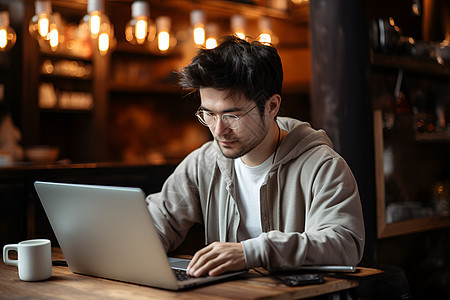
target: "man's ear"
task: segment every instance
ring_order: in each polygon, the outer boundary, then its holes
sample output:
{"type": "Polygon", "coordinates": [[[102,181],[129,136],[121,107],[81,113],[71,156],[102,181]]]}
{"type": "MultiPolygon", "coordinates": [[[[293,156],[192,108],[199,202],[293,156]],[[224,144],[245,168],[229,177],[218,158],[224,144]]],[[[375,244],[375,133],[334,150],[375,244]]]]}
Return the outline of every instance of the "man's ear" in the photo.
{"type": "Polygon", "coordinates": [[[269,115],[271,118],[275,118],[277,115],[279,111],[281,104],[281,96],[278,94],[274,94],[267,100],[266,105],[266,110],[269,115]]]}

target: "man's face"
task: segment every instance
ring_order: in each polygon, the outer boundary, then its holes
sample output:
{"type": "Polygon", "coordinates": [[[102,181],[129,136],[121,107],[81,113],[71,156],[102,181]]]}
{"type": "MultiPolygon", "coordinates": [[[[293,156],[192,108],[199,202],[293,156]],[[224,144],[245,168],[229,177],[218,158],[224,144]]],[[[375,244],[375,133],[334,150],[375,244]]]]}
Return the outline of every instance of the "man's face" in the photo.
{"type": "Polygon", "coordinates": [[[235,99],[227,98],[227,92],[218,90],[211,88],[200,88],[201,104],[201,109],[210,113],[214,113],[217,117],[215,125],[209,127],[212,134],[219,146],[223,155],[228,158],[238,158],[257,150],[257,147],[265,137],[267,135],[268,121],[265,116],[261,117],[258,108],[251,109],[257,104],[242,97],[235,99]],[[224,113],[229,114],[233,114],[240,117],[239,123],[239,127],[235,129],[231,129],[223,123],[222,116],[224,113]]]}

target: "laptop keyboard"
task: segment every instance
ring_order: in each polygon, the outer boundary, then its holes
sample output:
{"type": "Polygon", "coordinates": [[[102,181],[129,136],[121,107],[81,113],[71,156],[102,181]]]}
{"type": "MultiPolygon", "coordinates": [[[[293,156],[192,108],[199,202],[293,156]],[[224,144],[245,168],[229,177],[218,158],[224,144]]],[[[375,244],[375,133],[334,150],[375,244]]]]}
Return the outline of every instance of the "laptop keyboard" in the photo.
{"type": "Polygon", "coordinates": [[[172,269],[175,275],[177,280],[180,281],[189,280],[187,279],[194,278],[188,275],[185,270],[177,269],[172,269]]]}
{"type": "MultiPolygon", "coordinates": [[[[180,269],[176,269],[172,268],[173,273],[174,273],[176,278],[178,281],[182,281],[190,279],[196,278],[198,277],[193,277],[188,275],[185,270],[180,269]]],[[[205,274],[204,276],[200,276],[202,277],[206,277],[205,274]]]]}

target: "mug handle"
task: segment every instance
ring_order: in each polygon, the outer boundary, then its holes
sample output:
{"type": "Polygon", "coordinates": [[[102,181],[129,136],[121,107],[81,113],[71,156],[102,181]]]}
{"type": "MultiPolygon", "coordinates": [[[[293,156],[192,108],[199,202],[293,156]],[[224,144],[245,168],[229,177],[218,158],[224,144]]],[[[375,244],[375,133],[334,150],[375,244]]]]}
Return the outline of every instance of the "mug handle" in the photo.
{"type": "Polygon", "coordinates": [[[15,260],[9,259],[9,251],[11,251],[13,250],[17,252],[18,250],[18,244],[7,244],[9,245],[5,245],[3,249],[3,259],[5,263],[5,264],[15,266],[17,267],[18,265],[18,260],[15,260]]]}

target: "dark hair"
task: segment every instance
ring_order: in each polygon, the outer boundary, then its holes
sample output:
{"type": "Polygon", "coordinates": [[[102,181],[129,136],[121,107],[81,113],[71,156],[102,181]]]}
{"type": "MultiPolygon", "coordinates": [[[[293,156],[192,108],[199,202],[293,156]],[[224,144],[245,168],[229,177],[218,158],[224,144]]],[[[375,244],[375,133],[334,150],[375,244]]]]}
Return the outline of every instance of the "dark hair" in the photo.
{"type": "Polygon", "coordinates": [[[183,68],[180,73],[181,77],[179,83],[185,89],[197,91],[201,88],[208,87],[229,92],[228,97],[238,97],[242,95],[257,104],[261,112],[263,112],[265,103],[273,94],[281,94],[281,90],[283,78],[283,73],[281,60],[275,48],[271,46],[263,44],[257,41],[248,42],[233,35],[224,36],[216,48],[212,49],[200,49],[189,65],[183,68]]]}

